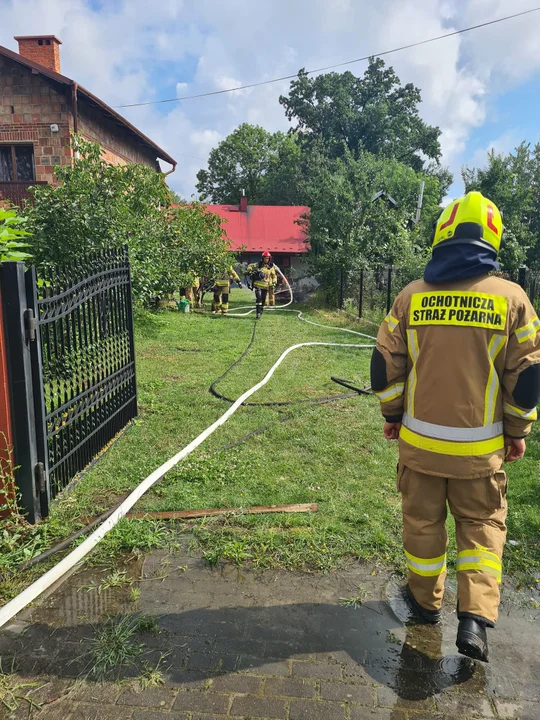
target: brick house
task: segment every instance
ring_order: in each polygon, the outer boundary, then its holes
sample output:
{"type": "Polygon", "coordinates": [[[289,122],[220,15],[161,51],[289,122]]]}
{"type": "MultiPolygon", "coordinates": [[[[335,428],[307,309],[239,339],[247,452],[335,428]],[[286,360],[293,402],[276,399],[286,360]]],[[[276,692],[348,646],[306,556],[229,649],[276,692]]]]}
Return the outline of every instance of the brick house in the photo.
{"type": "Polygon", "coordinates": [[[0,45],[0,200],[5,199],[17,203],[28,196],[27,187],[39,183],[55,183],[54,166],[71,164],[73,152],[70,146],[70,135],[75,131],[87,139],[100,143],[105,161],[115,164],[141,163],[161,173],[160,160],[172,165],[171,173],[176,168],[176,161],[118,113],[76,82],[60,73],[60,40],[52,35],[17,37],[19,54],[0,45]]]}

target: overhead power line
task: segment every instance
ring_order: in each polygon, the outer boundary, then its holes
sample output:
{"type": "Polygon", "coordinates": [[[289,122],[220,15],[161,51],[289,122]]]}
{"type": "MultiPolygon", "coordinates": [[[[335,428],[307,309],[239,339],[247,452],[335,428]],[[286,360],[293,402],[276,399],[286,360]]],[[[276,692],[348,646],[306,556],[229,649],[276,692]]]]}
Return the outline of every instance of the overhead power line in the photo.
{"type": "MultiPolygon", "coordinates": [[[[365,61],[373,57],[380,57],[428,44],[447,38],[503,22],[539,11],[540,6],[531,9],[447,33],[438,36],[377,53],[374,52],[362,57],[307,71],[306,74],[313,74],[365,61]]],[[[280,82],[298,77],[298,73],[272,79],[216,91],[187,96],[116,106],[118,108],[126,108],[168,103],[183,101],[224,94],[280,82]]]]}
{"type": "Polygon", "coordinates": [[[198,160],[205,162],[207,161],[207,158],[202,158],[195,156],[190,155],[181,153],[174,153],[179,156],[193,159],[198,160]]]}

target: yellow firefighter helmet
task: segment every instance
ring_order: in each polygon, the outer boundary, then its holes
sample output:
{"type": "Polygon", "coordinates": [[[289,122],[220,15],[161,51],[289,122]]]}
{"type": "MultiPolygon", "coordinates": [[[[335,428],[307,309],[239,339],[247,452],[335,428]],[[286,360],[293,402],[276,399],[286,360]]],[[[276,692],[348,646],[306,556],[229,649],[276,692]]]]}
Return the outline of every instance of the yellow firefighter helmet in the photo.
{"type": "Polygon", "coordinates": [[[498,253],[500,249],[503,232],[502,216],[496,205],[477,191],[473,191],[451,202],[443,211],[436,224],[433,241],[433,249],[442,244],[446,245],[469,243],[486,247],[498,253]]]}

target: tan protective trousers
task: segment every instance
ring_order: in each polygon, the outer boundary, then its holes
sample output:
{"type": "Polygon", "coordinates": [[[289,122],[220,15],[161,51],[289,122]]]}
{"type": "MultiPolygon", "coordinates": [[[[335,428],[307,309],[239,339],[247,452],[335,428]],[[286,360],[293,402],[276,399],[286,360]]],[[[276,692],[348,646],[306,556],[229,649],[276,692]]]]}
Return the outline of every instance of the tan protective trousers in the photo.
{"type": "Polygon", "coordinates": [[[275,306],[275,290],[274,288],[271,284],[268,289],[268,292],[265,304],[268,306],[275,306]]]}
{"type": "Polygon", "coordinates": [[[418,604],[429,610],[438,610],[442,603],[446,573],[446,550],[448,541],[446,528],[447,502],[455,520],[457,547],[458,610],[460,616],[469,615],[483,618],[494,624],[497,620],[500,598],[501,564],[506,535],[507,500],[506,496],[507,478],[503,470],[486,477],[473,479],[453,479],[424,474],[400,464],[398,468],[398,488],[402,496],[403,524],[403,539],[408,568],[408,583],[418,604]]]}
{"type": "Polygon", "coordinates": [[[189,286],[185,288],[185,295],[187,299],[190,303],[191,308],[200,307],[199,292],[199,286],[189,286]]]}

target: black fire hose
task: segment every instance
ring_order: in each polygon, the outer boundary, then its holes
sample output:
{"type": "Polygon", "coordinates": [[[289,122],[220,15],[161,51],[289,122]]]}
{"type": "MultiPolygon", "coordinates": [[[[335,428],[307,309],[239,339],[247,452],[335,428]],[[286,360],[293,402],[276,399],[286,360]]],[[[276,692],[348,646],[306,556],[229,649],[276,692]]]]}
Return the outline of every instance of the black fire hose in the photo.
{"type": "Polygon", "coordinates": [[[366,388],[359,388],[351,384],[349,381],[332,376],[331,375],[331,380],[336,383],[354,391],[359,394],[369,395],[373,394],[370,387],[366,388]]]}
{"type": "MultiPolygon", "coordinates": [[[[312,404],[321,404],[341,399],[345,399],[352,396],[348,394],[325,396],[318,399],[315,403],[310,399],[291,401],[255,402],[244,402],[242,406],[251,407],[274,407],[297,406],[308,406],[312,404]]],[[[213,396],[228,403],[233,404],[235,400],[220,393],[216,388],[227,376],[248,354],[255,340],[257,325],[257,321],[255,321],[251,338],[247,346],[239,358],[231,364],[227,370],[217,379],[210,386],[209,391],[213,396]]],[[[368,389],[361,389],[356,387],[341,379],[332,377],[333,381],[355,391],[355,393],[362,394],[371,394],[368,389]]]]}

